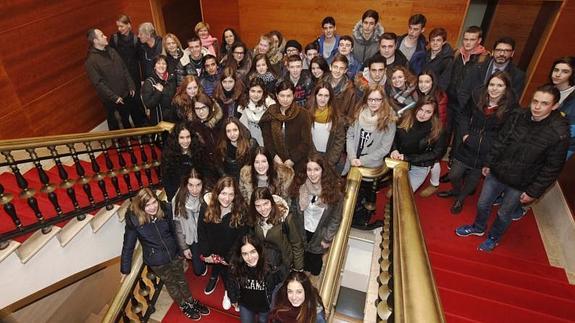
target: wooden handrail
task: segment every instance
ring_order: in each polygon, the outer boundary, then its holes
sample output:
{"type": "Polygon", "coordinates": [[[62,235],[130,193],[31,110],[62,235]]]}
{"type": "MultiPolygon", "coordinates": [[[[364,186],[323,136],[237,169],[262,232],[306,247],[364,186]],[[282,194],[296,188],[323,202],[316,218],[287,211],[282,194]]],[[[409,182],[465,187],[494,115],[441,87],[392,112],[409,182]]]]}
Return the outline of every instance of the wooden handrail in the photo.
{"type": "Polygon", "coordinates": [[[170,131],[174,128],[174,123],[162,122],[155,126],[99,132],[80,133],[50,136],[25,138],[6,140],[0,140],[0,151],[18,150],[56,145],[63,145],[80,142],[105,140],[109,139],[143,135],[166,131],[170,131]]]}
{"type": "Polygon", "coordinates": [[[393,314],[395,322],[445,322],[442,308],[432,272],[413,194],[408,175],[409,167],[407,162],[399,161],[386,158],[385,162],[387,166],[393,170],[393,295],[394,303],[393,314]]]}

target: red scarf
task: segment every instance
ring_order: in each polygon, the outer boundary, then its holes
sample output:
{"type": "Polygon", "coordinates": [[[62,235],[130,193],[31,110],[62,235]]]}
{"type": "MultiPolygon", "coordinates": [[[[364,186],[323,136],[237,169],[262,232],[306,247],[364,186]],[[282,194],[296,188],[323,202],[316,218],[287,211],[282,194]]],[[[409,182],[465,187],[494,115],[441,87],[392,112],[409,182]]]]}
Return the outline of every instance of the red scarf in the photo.
{"type": "Polygon", "coordinates": [[[484,53],[488,51],[481,45],[479,45],[470,51],[466,51],[463,46],[459,49],[462,58],[465,65],[468,61],[469,61],[472,55],[479,55],[484,53]]]}

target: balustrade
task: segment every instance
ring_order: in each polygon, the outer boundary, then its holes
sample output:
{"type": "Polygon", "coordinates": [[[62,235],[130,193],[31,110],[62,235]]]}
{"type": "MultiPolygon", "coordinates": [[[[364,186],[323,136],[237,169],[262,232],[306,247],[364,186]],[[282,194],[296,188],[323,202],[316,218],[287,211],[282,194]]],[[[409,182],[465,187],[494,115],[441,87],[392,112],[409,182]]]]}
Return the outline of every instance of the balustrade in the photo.
{"type": "Polygon", "coordinates": [[[114,204],[135,195],[135,189],[149,186],[156,188],[160,187],[159,171],[160,161],[156,149],[162,145],[161,133],[171,130],[173,124],[163,123],[153,127],[111,131],[103,133],[92,133],[0,141],[0,152],[4,159],[0,161],[0,168],[8,170],[1,174],[0,195],[0,250],[8,246],[8,240],[39,229],[44,233],[50,232],[51,226],[75,217],[79,220],[84,220],[87,213],[96,213],[102,206],[112,210],[114,204]],[[122,175],[125,186],[120,185],[117,175],[122,175]],[[97,183],[98,190],[92,191],[92,183],[97,183]],[[132,173],[137,183],[132,183],[132,173]],[[54,169],[49,169],[47,165],[53,165],[54,169]],[[145,184],[141,174],[145,174],[145,184]],[[66,198],[61,198],[65,191],[66,198]]]}

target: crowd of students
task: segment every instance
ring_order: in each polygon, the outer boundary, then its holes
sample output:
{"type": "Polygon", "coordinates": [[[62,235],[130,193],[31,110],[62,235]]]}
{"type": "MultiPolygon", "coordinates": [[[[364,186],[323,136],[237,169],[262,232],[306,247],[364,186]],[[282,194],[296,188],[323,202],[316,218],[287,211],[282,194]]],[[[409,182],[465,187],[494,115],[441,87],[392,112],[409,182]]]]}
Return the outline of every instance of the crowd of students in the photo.
{"type": "MultiPolygon", "coordinates": [[[[489,185],[481,193],[476,223],[456,228],[458,236],[484,235],[488,215],[494,203],[501,203],[496,223],[479,250],[492,251],[513,219],[520,219],[525,205],[540,197],[557,177],[565,160],[575,152],[575,57],[564,57],[554,62],[548,84],[537,89],[527,110],[517,104],[524,87],[524,73],[511,62],[516,42],[507,36],[496,40],[491,54],[482,44],[482,30],[475,26],[465,29],[461,48],[451,48],[444,28],[434,28],[426,39],[423,35],[427,21],[421,13],[408,20],[408,32],[401,36],[385,31],[375,10],[366,10],[349,35],[338,35],[334,17],[327,17],[320,23],[324,33],[304,47],[296,40],[285,40],[279,30],[263,34],[253,50],[243,43],[239,34],[231,28],[225,29],[220,42],[210,34],[209,24],[200,21],[195,28],[196,35],[186,40],[186,49],[175,34],[157,35],[152,23],[142,23],[134,35],[129,17],[122,14],[116,22],[119,31],[111,36],[111,43],[98,28],[88,31],[90,48],[85,68],[108,112],[109,129],[119,129],[115,114],[119,111],[123,127],[139,126],[168,121],[176,124],[164,145],[162,157],[162,182],[170,205],[161,203],[153,191],[144,188],[134,198],[126,219],[126,231],[122,259],[122,274],[130,273],[131,256],[137,239],[144,248],[144,261],[161,277],[186,316],[197,320],[210,310],[192,297],[183,274],[182,257],[190,260],[195,275],[211,275],[204,292],[211,295],[221,277],[226,291],[221,305],[239,310],[242,322],[314,322],[323,320],[323,304],[311,282],[322,272],[323,259],[340,225],[343,197],[342,180],[352,166],[381,167],[386,156],[410,163],[409,180],[415,193],[429,177],[430,181],[420,193],[424,198],[436,193],[440,181],[451,181],[453,189],[437,193],[441,197],[454,197],[451,213],[460,214],[466,197],[475,192],[483,175],[489,185]],[[441,178],[441,159],[451,145],[448,174],[441,178]]],[[[372,212],[357,211],[352,225],[369,230],[379,225],[370,221],[372,212]]],[[[371,202],[379,183],[365,183],[356,211],[371,202]]]]}

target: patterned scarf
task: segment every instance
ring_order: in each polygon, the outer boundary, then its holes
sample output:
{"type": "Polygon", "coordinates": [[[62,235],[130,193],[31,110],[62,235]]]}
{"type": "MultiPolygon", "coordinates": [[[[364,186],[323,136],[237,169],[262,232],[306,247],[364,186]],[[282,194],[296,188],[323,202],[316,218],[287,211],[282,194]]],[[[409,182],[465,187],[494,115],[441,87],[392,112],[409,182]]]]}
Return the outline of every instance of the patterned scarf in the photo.
{"type": "Polygon", "coordinates": [[[318,197],[315,203],[318,207],[325,208],[327,207],[320,197],[322,190],[321,183],[313,184],[307,177],[305,183],[300,187],[299,194],[299,206],[301,211],[306,210],[310,204],[313,197],[318,197]]]}

